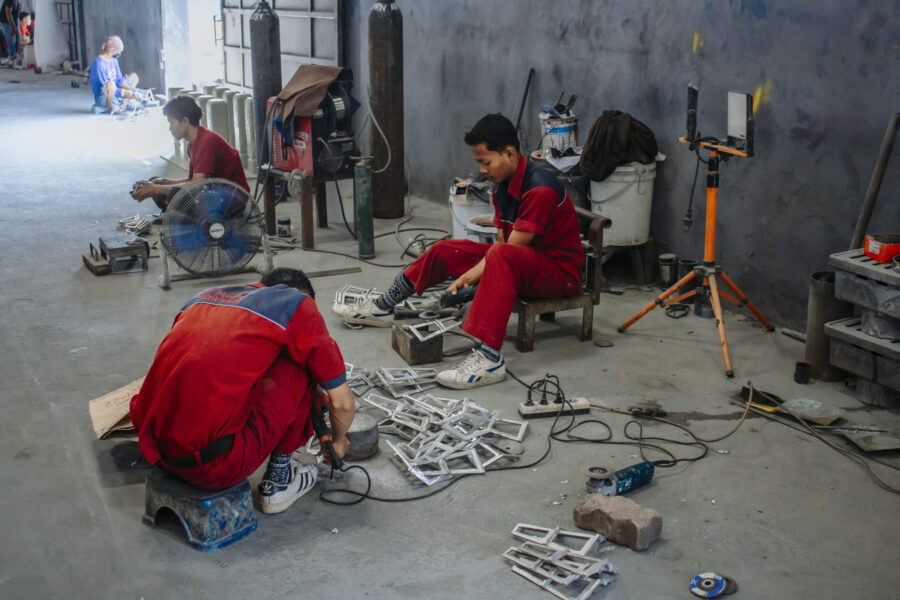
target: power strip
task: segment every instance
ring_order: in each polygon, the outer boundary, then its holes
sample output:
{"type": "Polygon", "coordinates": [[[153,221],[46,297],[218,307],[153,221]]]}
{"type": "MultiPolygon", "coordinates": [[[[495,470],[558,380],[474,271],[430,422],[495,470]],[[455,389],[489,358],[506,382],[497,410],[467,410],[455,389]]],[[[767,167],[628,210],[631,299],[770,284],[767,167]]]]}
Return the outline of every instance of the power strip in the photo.
{"type": "Polygon", "coordinates": [[[521,417],[527,419],[553,417],[559,415],[586,414],[590,412],[590,402],[585,398],[570,398],[564,403],[550,402],[546,404],[535,403],[529,406],[524,402],[519,404],[518,411],[521,417]]]}

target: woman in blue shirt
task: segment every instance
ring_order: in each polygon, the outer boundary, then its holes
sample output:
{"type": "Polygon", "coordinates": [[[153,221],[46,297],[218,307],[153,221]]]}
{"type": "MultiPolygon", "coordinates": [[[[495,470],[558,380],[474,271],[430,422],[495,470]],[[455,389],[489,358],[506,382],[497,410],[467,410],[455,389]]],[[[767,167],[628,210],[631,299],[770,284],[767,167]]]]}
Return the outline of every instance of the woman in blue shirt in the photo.
{"type": "Polygon", "coordinates": [[[127,77],[122,74],[117,58],[124,51],[124,44],[119,36],[111,36],[105,40],[101,46],[101,52],[91,65],[90,70],[90,78],[95,104],[106,109],[111,113],[121,104],[122,98],[131,99],[136,97],[138,77],[137,73],[130,73],[127,77]]]}

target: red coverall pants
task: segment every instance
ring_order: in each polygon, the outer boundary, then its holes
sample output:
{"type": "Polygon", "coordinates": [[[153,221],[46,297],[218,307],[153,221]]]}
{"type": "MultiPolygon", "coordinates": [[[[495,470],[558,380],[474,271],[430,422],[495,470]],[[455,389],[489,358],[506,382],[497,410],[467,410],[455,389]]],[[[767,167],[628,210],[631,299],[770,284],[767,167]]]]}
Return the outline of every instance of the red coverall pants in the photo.
{"type": "Polygon", "coordinates": [[[582,284],[580,277],[571,275],[550,258],[528,246],[480,243],[467,240],[449,240],[436,243],[403,272],[413,285],[417,294],[422,294],[424,290],[449,278],[457,278],[485,258],[485,268],[462,329],[492,348],[500,350],[516,297],[554,298],[578,296],[582,284]]]}
{"type": "Polygon", "coordinates": [[[161,465],[175,473],[194,486],[206,489],[223,489],[247,479],[274,451],[280,454],[291,454],[309,440],[313,432],[309,418],[315,386],[311,386],[305,370],[288,358],[279,357],[260,380],[251,393],[248,419],[245,426],[235,434],[234,443],[230,451],[203,466],[184,469],[173,468],[161,465]]]}

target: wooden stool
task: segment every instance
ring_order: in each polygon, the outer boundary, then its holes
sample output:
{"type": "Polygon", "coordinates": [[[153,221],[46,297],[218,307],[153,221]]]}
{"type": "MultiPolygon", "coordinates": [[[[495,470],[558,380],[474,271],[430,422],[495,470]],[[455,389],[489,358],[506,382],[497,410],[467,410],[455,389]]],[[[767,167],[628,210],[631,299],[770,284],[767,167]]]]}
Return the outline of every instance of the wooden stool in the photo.
{"type": "Polygon", "coordinates": [[[255,516],[250,485],[247,480],[223,490],[204,490],[192,487],[178,477],[156,466],[147,477],[146,486],[144,522],[151,526],[155,525],[159,510],[166,508],[173,512],[184,527],[188,543],[194,548],[204,552],[212,552],[243,538],[259,528],[255,516]]]}
{"type": "Polygon", "coordinates": [[[591,293],[583,292],[580,296],[572,298],[546,299],[524,298],[517,298],[514,306],[514,310],[518,316],[518,327],[516,339],[516,347],[521,352],[529,352],[533,350],[534,342],[535,319],[539,316],[542,321],[554,321],[556,312],[577,309],[582,309],[582,322],[579,337],[581,341],[591,340],[592,336],[593,306],[591,293]]]}

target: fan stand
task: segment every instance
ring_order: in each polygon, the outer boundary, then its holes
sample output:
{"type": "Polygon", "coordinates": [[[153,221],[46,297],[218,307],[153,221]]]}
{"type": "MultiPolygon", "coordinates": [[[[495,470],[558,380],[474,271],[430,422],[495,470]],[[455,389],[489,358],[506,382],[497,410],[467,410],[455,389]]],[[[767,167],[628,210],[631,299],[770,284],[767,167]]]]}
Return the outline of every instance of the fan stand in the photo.
{"type": "MultiPolygon", "coordinates": [[[[159,278],[159,284],[162,289],[168,290],[171,286],[171,282],[176,281],[206,278],[202,276],[190,272],[171,274],[169,266],[168,253],[160,233],[159,240],[160,256],[162,264],[162,273],[159,278]]],[[[248,266],[244,268],[227,274],[230,275],[249,272],[256,272],[258,273],[271,271],[274,267],[273,256],[268,236],[264,231],[261,236],[261,244],[263,249],[264,261],[264,265],[262,270],[255,266],[248,266]]]]}

